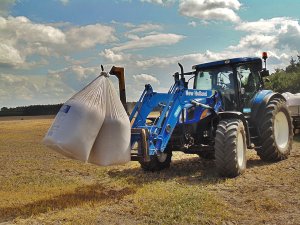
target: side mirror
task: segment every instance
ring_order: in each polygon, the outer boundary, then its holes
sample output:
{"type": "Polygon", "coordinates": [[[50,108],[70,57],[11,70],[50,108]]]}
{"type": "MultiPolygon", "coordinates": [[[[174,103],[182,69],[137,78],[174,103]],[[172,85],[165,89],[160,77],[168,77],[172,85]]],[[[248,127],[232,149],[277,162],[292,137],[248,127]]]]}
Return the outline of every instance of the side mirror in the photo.
{"type": "Polygon", "coordinates": [[[269,72],[269,70],[265,70],[265,69],[260,72],[261,77],[266,77],[270,75],[269,72]]]}
{"type": "Polygon", "coordinates": [[[173,76],[175,80],[176,81],[174,82],[179,81],[179,73],[177,71],[173,76]]]}

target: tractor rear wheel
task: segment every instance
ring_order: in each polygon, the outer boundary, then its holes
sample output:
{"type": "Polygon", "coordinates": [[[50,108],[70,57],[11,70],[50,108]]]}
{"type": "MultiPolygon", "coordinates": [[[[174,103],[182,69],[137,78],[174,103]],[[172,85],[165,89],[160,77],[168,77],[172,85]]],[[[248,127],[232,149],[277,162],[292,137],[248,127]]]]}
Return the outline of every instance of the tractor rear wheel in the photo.
{"type": "Polygon", "coordinates": [[[172,151],[167,149],[166,148],[165,152],[161,153],[159,156],[157,155],[150,156],[150,160],[149,162],[145,162],[142,160],[139,161],[139,162],[141,166],[144,171],[150,171],[154,172],[155,171],[159,171],[170,167],[171,160],[172,156],[172,151]]]}
{"type": "Polygon", "coordinates": [[[245,128],[242,121],[238,119],[233,118],[231,119],[225,119],[220,121],[217,127],[214,147],[215,149],[215,160],[218,173],[222,176],[227,177],[235,177],[241,174],[245,171],[246,167],[246,139],[245,128]]]}
{"type": "Polygon", "coordinates": [[[292,147],[293,133],[293,127],[290,115],[287,107],[284,100],[278,98],[274,98],[268,103],[266,107],[261,121],[262,121],[258,127],[260,135],[259,140],[259,146],[256,150],[261,159],[267,161],[277,161],[282,160],[287,158],[290,153],[292,147]]]}

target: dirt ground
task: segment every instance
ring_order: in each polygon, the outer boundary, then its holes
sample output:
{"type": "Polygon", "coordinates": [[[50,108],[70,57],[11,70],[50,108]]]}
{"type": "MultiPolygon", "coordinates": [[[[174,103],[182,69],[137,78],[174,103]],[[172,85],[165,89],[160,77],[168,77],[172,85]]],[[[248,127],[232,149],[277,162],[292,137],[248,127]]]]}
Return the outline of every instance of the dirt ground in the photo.
{"type": "Polygon", "coordinates": [[[237,178],[231,179],[219,178],[215,171],[214,161],[205,160],[193,155],[185,155],[181,153],[175,153],[170,169],[155,173],[146,173],[141,170],[138,163],[134,162],[119,166],[100,167],[68,159],[48,149],[40,143],[52,121],[52,118],[32,118],[28,120],[16,118],[12,120],[0,121],[0,224],[252,224],[300,224],[300,134],[294,137],[293,149],[288,159],[277,163],[266,163],[260,160],[254,151],[248,151],[248,160],[246,172],[237,178]]]}

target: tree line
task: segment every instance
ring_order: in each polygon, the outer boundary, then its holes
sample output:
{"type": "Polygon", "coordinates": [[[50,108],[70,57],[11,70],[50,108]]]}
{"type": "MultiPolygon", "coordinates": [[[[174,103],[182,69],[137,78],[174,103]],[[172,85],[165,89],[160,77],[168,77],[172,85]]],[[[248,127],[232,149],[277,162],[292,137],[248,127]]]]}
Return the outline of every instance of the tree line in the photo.
{"type": "MultiPolygon", "coordinates": [[[[53,104],[51,105],[36,105],[24,106],[8,108],[9,107],[2,107],[0,112],[0,116],[27,116],[46,115],[56,115],[60,109],[63,104],[53,104]]],[[[129,111],[131,112],[136,102],[127,102],[127,106],[129,111]]]]}
{"type": "Polygon", "coordinates": [[[281,69],[277,68],[274,73],[270,76],[268,78],[269,81],[265,82],[266,89],[270,89],[276,92],[282,93],[284,92],[299,93],[300,91],[300,56],[299,54],[295,60],[292,56],[290,62],[290,63],[285,69],[281,69]]]}
{"type": "Polygon", "coordinates": [[[27,116],[46,115],[55,115],[60,109],[62,105],[63,104],[54,104],[50,105],[38,105],[22,106],[13,108],[3,107],[2,107],[0,112],[0,116],[27,116]]]}

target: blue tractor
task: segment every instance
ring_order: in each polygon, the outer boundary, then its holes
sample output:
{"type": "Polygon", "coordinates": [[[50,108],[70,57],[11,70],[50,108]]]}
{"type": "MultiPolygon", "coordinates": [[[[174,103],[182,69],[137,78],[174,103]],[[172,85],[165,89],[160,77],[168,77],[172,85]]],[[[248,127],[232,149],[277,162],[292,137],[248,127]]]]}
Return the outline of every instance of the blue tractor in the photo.
{"type": "MultiPolygon", "coordinates": [[[[131,136],[132,160],[139,161],[143,169],[149,171],[158,171],[170,166],[173,151],[181,151],[185,153],[196,154],[204,158],[215,159],[216,167],[219,174],[225,177],[235,177],[243,173],[246,168],[246,150],[254,148],[262,160],[269,161],[279,161],[287,158],[292,148],[293,128],[290,115],[283,96],[270,90],[264,90],[264,83],[263,78],[269,75],[266,65],[267,54],[263,53],[263,59],[256,57],[235,58],[195,65],[192,72],[184,72],[180,63],[181,72],[174,74],[174,83],[167,93],[158,93],[153,90],[150,84],[145,85],[145,89],[129,117],[132,125],[131,136]]],[[[111,74],[115,74],[112,69],[111,74]]]]}

